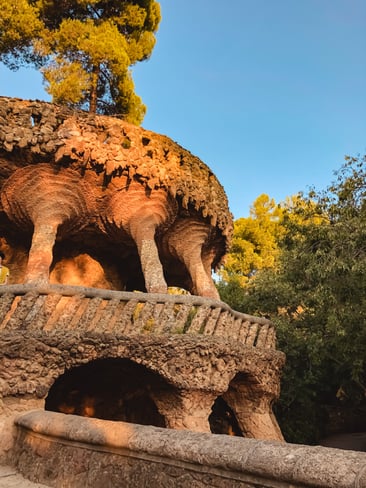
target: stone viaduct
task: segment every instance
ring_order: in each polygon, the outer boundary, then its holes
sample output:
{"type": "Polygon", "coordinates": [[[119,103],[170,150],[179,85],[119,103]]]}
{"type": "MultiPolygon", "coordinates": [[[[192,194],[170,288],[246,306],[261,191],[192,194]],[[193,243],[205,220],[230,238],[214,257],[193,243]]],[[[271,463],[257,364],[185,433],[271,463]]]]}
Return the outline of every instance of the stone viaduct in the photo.
{"type": "Polygon", "coordinates": [[[278,396],[284,355],[276,349],[275,330],[270,320],[239,313],[221,302],[210,274],[221,264],[230,244],[232,220],[224,190],[208,166],[170,139],[111,117],[90,115],[43,102],[0,98],[0,245],[11,273],[9,283],[0,287],[0,461],[14,464],[25,476],[50,486],[68,487],[109,486],[289,486],[365,486],[366,461],[362,454],[346,457],[341,465],[331,449],[315,452],[285,444],[271,407],[278,396]],[[332,471],[320,468],[313,477],[303,473],[305,458],[314,460],[318,454],[322,460],[337,459],[332,471]],[[266,455],[270,467],[260,469],[266,455]]]}

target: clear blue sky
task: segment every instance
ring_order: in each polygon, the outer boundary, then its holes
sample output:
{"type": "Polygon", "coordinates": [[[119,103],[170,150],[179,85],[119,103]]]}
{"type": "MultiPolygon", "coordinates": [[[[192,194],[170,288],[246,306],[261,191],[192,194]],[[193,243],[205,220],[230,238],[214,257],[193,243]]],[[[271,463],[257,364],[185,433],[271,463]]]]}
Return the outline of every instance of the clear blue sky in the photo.
{"type": "MultiPolygon", "coordinates": [[[[231,209],[236,218],[248,215],[250,205],[260,193],[267,193],[278,202],[313,185],[318,189],[324,188],[333,180],[333,171],[341,167],[345,154],[355,155],[366,153],[366,0],[197,0],[161,0],[162,20],[151,59],[133,68],[136,90],[148,108],[143,127],[167,135],[199,157],[215,172],[227,192],[231,209]]],[[[0,66],[0,95],[47,99],[40,76],[29,69],[14,74],[0,66]]]]}

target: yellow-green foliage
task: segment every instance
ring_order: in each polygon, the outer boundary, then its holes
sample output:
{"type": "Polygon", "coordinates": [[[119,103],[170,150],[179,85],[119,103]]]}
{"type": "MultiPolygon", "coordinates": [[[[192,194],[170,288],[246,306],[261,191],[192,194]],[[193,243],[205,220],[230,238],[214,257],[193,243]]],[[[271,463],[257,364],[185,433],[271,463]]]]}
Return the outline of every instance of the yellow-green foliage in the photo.
{"type": "Polygon", "coordinates": [[[237,277],[242,285],[245,285],[252,273],[265,268],[271,268],[275,266],[278,249],[277,239],[280,232],[280,224],[282,213],[281,209],[268,195],[262,194],[255,201],[250,210],[250,216],[246,218],[240,218],[234,222],[234,226],[233,239],[231,249],[226,261],[225,267],[222,272],[224,279],[228,279],[232,276],[237,277]]]}
{"type": "Polygon", "coordinates": [[[152,318],[147,319],[144,324],[142,332],[146,334],[150,333],[153,329],[155,325],[155,321],[154,318],[150,317],[152,318]]]}
{"type": "Polygon", "coordinates": [[[13,55],[18,50],[28,46],[34,38],[40,35],[43,27],[43,25],[39,18],[39,11],[37,7],[26,0],[16,0],[12,1],[6,0],[0,0],[0,60],[4,61],[3,56],[8,53],[13,55]]]}
{"type": "Polygon", "coordinates": [[[187,332],[192,323],[192,322],[198,311],[198,307],[196,306],[194,306],[189,312],[188,316],[184,325],[183,333],[187,332]]]}
{"type": "Polygon", "coordinates": [[[246,218],[240,218],[235,221],[232,244],[223,269],[221,275],[225,281],[234,281],[244,288],[253,276],[259,271],[267,269],[276,269],[280,252],[280,242],[288,231],[289,225],[308,225],[312,224],[319,225],[326,221],[326,216],[315,212],[315,203],[311,200],[305,200],[301,194],[286,198],[285,202],[278,204],[266,194],[261,194],[254,202],[250,210],[250,216],[246,218]]]}
{"type": "Polygon", "coordinates": [[[61,6],[57,0],[16,0],[12,3],[7,0],[0,0],[0,60],[12,68],[17,67],[22,63],[33,63],[42,68],[47,90],[53,97],[53,101],[81,107],[87,107],[90,111],[118,115],[133,123],[141,123],[146,110],[140,98],[135,93],[130,67],[137,62],[145,60],[150,56],[155,44],[155,34],[161,18],[159,3],[154,0],[111,0],[107,2],[99,0],[70,0],[61,6]]]}
{"type": "Polygon", "coordinates": [[[91,84],[90,76],[84,71],[80,63],[64,63],[62,58],[56,58],[55,61],[42,71],[45,79],[48,83],[47,88],[48,93],[52,95],[55,102],[63,104],[75,104],[79,102],[81,96],[90,90],[91,84]]]}
{"type": "Polygon", "coordinates": [[[185,288],[177,287],[168,287],[168,294],[175,295],[190,295],[190,292],[184,289],[185,288]]]}

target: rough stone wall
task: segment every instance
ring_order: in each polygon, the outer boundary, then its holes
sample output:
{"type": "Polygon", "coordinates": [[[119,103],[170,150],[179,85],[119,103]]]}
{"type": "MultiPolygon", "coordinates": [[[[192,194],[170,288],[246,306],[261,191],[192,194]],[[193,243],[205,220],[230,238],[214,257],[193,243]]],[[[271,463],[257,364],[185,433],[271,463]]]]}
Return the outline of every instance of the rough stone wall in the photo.
{"type": "MultiPolygon", "coordinates": [[[[122,358],[142,367],[160,378],[158,384],[145,375],[140,381],[147,396],[154,402],[165,421],[165,426],[176,429],[185,429],[210,432],[208,421],[215,399],[222,395],[228,394],[228,404],[233,408],[244,434],[249,437],[278,439],[282,437],[275,420],[271,415],[271,404],[279,393],[279,378],[284,356],[275,350],[261,350],[251,347],[238,345],[222,338],[182,336],[145,336],[137,335],[127,336],[105,332],[57,331],[2,331],[0,338],[0,395],[4,409],[2,413],[3,431],[1,435],[9,436],[9,426],[18,412],[29,410],[38,401],[38,407],[44,407],[46,398],[55,381],[67,372],[100,360],[110,361],[122,358]],[[250,393],[245,396],[251,409],[241,412],[233,400],[240,391],[241,377],[250,387],[250,393]]],[[[1,445],[0,457],[4,455],[3,449],[9,449],[10,440],[1,445]]],[[[109,391],[118,390],[117,386],[110,385],[109,391]]],[[[97,376],[91,374],[92,378],[97,382],[97,376]]],[[[133,373],[126,371],[127,378],[133,373]]]]}
{"type": "Polygon", "coordinates": [[[34,481],[57,487],[81,488],[112,486],[159,488],[163,486],[206,488],[210,487],[225,488],[366,488],[366,454],[341,450],[236,438],[170,430],[90,419],[85,419],[48,412],[33,412],[18,420],[19,427],[17,440],[12,459],[20,471],[34,481]]]}
{"type": "Polygon", "coordinates": [[[25,399],[38,399],[47,409],[68,413],[154,425],[198,431],[228,432],[237,429],[237,434],[249,437],[283,439],[272,412],[271,403],[279,396],[279,378],[284,359],[283,354],[275,350],[273,325],[267,320],[235,312],[222,302],[194,296],[133,293],[56,285],[48,285],[42,288],[29,284],[3,286],[0,291],[0,396],[8,407],[2,414],[4,418],[4,433],[10,426],[20,403],[25,409],[29,407],[25,399]],[[211,420],[215,404],[219,409],[211,420]]]}
{"type": "Polygon", "coordinates": [[[227,208],[227,199],[223,189],[209,168],[204,163],[166,136],[160,135],[133,125],[116,118],[91,114],[84,112],[70,110],[64,107],[37,101],[30,101],[0,97],[0,134],[2,162],[0,172],[0,178],[6,179],[19,167],[42,162],[52,162],[59,166],[67,166],[85,171],[89,169],[103,176],[105,183],[120,175],[143,182],[147,189],[165,188],[173,198],[182,198],[182,207],[187,210],[191,206],[204,217],[208,216],[215,227],[216,225],[227,235],[231,229],[231,220],[227,208]]]}
{"type": "Polygon", "coordinates": [[[283,362],[283,353],[271,350],[261,350],[233,343],[227,340],[206,337],[174,336],[161,337],[155,336],[128,336],[116,334],[71,331],[33,332],[8,331],[2,333],[0,337],[1,356],[0,360],[1,370],[0,392],[2,396],[31,395],[40,398],[44,398],[53,382],[67,369],[98,359],[107,358],[127,358],[145,366],[150,370],[158,373],[169,383],[181,389],[210,391],[220,393],[225,392],[234,376],[240,372],[248,373],[253,385],[261,385],[257,395],[265,391],[274,396],[278,393],[278,378],[283,362]]]}

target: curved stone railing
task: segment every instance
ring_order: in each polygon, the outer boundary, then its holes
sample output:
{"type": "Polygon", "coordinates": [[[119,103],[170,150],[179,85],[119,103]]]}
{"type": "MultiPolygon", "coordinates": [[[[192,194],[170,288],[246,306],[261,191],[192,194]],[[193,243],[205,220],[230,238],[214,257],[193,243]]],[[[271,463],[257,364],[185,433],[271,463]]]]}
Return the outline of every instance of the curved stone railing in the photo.
{"type": "Polygon", "coordinates": [[[170,486],[206,488],[213,486],[220,488],[230,487],[237,488],[366,488],[366,453],[319,447],[289,444],[278,442],[167,429],[60,414],[55,412],[34,411],[17,418],[17,437],[10,460],[23,475],[32,480],[51,486],[68,486],[84,488],[107,485],[130,487],[150,487],[170,486]]]}
{"type": "Polygon", "coordinates": [[[93,331],[131,335],[136,334],[200,334],[225,338],[260,348],[275,348],[275,327],[269,320],[233,311],[229,306],[222,302],[191,295],[150,294],[139,292],[124,292],[75,286],[53,285],[38,286],[30,284],[0,286],[0,330],[31,329],[48,331],[55,330],[75,330],[93,331]]]}

